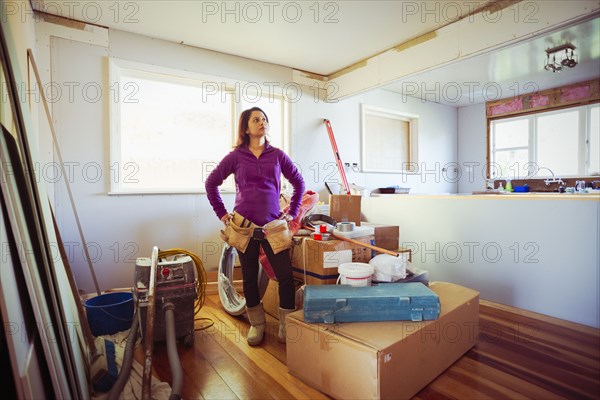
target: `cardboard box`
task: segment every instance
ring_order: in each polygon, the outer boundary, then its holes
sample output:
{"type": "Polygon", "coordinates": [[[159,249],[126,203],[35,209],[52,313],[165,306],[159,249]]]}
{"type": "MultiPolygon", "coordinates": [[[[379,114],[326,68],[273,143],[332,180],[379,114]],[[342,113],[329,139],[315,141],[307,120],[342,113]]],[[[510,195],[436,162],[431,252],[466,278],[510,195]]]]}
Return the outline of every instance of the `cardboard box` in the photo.
{"type": "MultiPolygon", "coordinates": [[[[301,238],[295,238],[295,244],[292,248],[292,265],[295,278],[307,284],[335,284],[338,277],[337,267],[342,263],[355,262],[363,262],[368,263],[371,258],[371,249],[366,248],[356,244],[340,240],[318,241],[305,237],[301,238]]],[[[372,235],[354,239],[369,244],[375,239],[372,235]]]]}
{"type": "Polygon", "coordinates": [[[389,250],[396,251],[399,247],[399,226],[395,225],[390,225],[378,224],[367,222],[362,222],[361,226],[374,228],[375,246],[389,250]]]}
{"type": "Polygon", "coordinates": [[[329,214],[336,222],[354,222],[357,226],[361,226],[361,202],[362,196],[356,195],[329,195],[329,203],[330,207],[329,214]]]}
{"type": "MultiPolygon", "coordinates": [[[[277,280],[269,280],[266,290],[262,298],[263,307],[266,313],[278,320],[279,319],[279,315],[278,311],[279,307],[279,286],[277,280]]],[[[301,281],[294,280],[296,295],[296,309],[302,309],[302,293],[298,293],[303,284],[301,281]]]]}
{"type": "Polygon", "coordinates": [[[403,321],[369,322],[355,322],[332,324],[312,324],[304,322],[302,310],[292,313],[286,318],[287,332],[287,364],[289,372],[315,388],[335,398],[386,399],[408,399],[416,394],[475,345],[478,339],[479,305],[479,292],[452,283],[436,282],[429,286],[440,297],[441,311],[438,320],[417,322],[403,321]]]}
{"type": "Polygon", "coordinates": [[[270,279],[266,290],[262,298],[263,307],[266,313],[278,319],[279,298],[278,291],[278,282],[270,279]]]}

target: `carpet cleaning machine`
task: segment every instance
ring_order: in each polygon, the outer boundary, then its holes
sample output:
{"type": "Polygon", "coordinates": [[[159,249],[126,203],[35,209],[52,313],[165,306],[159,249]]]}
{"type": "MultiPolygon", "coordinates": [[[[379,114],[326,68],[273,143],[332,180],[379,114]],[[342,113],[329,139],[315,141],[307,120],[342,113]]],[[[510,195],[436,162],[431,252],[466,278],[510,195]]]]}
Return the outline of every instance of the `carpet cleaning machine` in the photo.
{"type": "Polygon", "coordinates": [[[128,336],[120,374],[115,384],[107,396],[108,400],[118,398],[129,376],[133,360],[133,353],[139,332],[144,345],[145,358],[142,385],[142,399],[151,399],[151,375],[153,346],[154,342],[165,342],[172,375],[172,382],[170,399],[180,399],[183,382],[183,371],[177,351],[177,341],[181,340],[185,346],[193,346],[195,341],[195,315],[203,305],[206,281],[205,273],[201,260],[194,254],[181,249],[174,249],[159,251],[155,245],[150,258],[145,257],[137,258],[134,273],[133,300],[136,305],[133,323],[128,336]]]}
{"type": "MultiPolygon", "coordinates": [[[[172,386],[171,399],[180,399],[183,382],[183,373],[176,346],[177,339],[183,339],[183,343],[188,346],[194,346],[194,322],[195,308],[199,286],[198,271],[204,275],[200,260],[194,255],[195,263],[190,255],[176,249],[160,252],[154,247],[150,258],[137,258],[136,263],[134,289],[134,300],[138,306],[139,326],[145,346],[145,359],[142,394],[150,397],[151,385],[151,375],[153,342],[158,341],[166,341],[168,357],[172,375],[172,386]],[[173,256],[169,261],[168,256],[173,256]]],[[[203,275],[202,283],[207,281],[203,275]]],[[[205,292],[202,287],[201,294],[205,292]]]]}
{"type": "MultiPolygon", "coordinates": [[[[160,259],[155,267],[155,289],[156,313],[154,317],[154,341],[167,341],[167,331],[173,328],[176,339],[182,339],[184,344],[191,347],[194,343],[194,304],[197,297],[197,274],[194,262],[189,255],[176,255],[172,260],[160,259]],[[166,326],[170,323],[169,311],[173,311],[174,316],[173,327],[166,326]]],[[[147,326],[150,279],[152,265],[151,258],[137,258],[135,272],[134,299],[139,308],[138,313],[140,320],[140,331],[142,338],[146,337],[145,327],[147,326]]]]}

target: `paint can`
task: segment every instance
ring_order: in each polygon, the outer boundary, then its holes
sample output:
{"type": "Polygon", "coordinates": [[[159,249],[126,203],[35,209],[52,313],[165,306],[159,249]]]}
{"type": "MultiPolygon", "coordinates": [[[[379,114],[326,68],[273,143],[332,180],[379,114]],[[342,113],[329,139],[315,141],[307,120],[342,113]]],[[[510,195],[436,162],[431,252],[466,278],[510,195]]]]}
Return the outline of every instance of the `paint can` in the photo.
{"type": "Polygon", "coordinates": [[[343,263],[338,266],[338,271],[339,275],[337,283],[358,287],[371,286],[372,276],[374,272],[374,268],[372,265],[365,263],[343,263]]]}

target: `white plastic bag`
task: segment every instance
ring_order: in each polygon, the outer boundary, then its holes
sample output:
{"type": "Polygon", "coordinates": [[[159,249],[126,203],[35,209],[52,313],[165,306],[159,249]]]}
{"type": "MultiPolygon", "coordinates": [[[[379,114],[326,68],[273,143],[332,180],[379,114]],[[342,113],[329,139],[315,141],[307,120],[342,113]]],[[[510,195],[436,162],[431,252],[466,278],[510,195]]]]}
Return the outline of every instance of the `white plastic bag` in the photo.
{"type": "Polygon", "coordinates": [[[380,254],[371,259],[368,263],[373,266],[375,271],[373,276],[373,280],[381,282],[393,282],[405,278],[407,274],[406,270],[408,262],[408,253],[402,253],[397,257],[386,254],[380,254]]]}

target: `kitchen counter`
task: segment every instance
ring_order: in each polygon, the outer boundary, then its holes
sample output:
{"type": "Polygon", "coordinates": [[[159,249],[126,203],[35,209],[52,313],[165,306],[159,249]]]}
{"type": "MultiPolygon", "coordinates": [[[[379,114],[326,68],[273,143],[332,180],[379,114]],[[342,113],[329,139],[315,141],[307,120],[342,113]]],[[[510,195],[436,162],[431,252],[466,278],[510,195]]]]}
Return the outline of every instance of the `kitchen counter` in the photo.
{"type": "Polygon", "coordinates": [[[600,308],[597,297],[600,289],[600,194],[527,193],[495,194],[435,194],[383,195],[376,197],[363,197],[361,204],[361,210],[365,221],[400,226],[400,246],[412,249],[413,266],[430,271],[430,281],[444,281],[456,283],[479,291],[484,299],[600,328],[600,308]]]}
{"type": "Polygon", "coordinates": [[[456,199],[460,198],[473,199],[478,199],[482,198],[489,199],[531,200],[549,199],[556,200],[587,200],[600,201],[600,191],[583,194],[575,194],[552,192],[545,192],[511,193],[507,192],[501,193],[486,193],[482,192],[466,193],[425,193],[421,194],[417,193],[411,194],[380,194],[372,193],[369,197],[400,198],[404,197],[413,198],[421,197],[426,198],[449,198],[456,199]]]}

